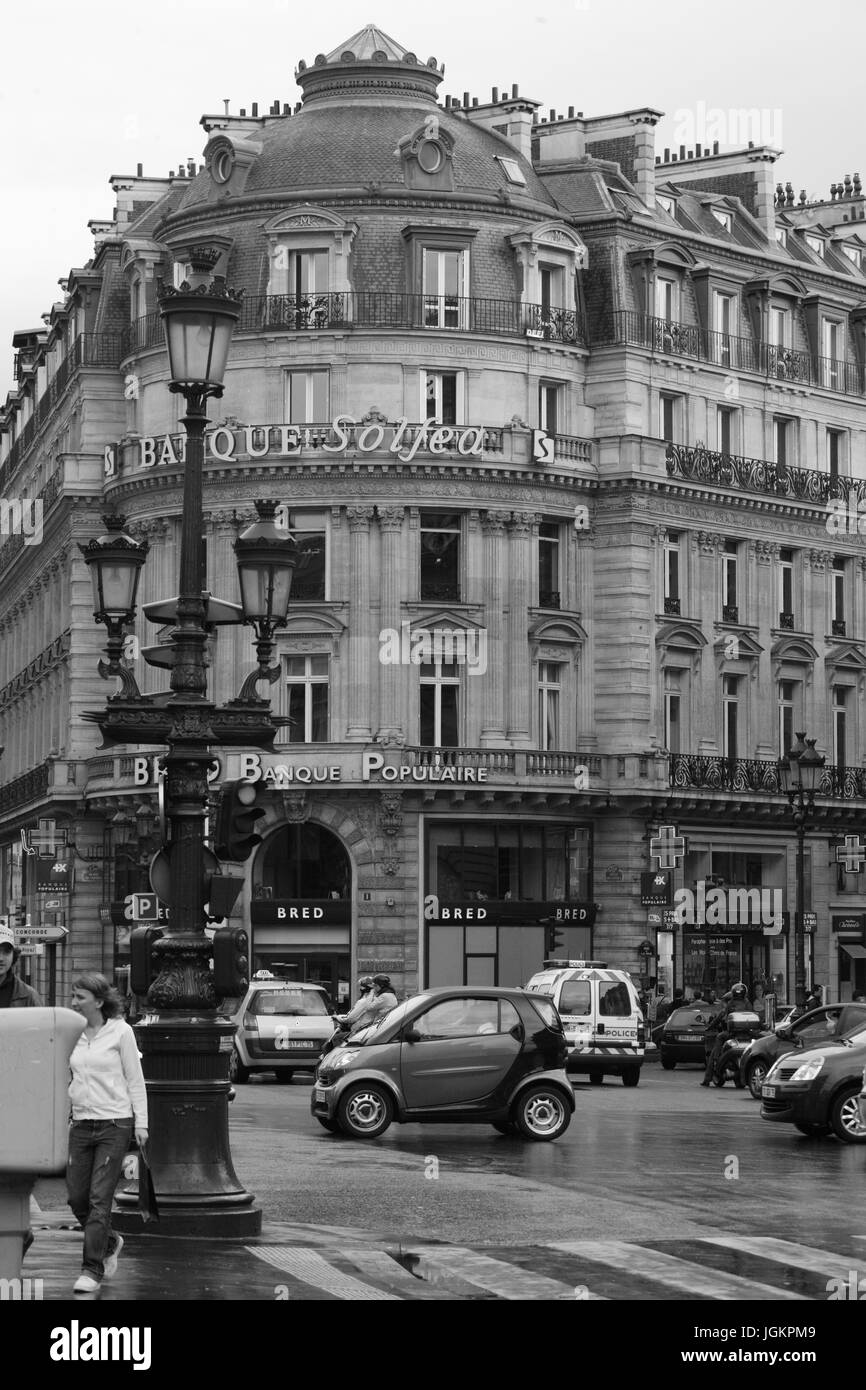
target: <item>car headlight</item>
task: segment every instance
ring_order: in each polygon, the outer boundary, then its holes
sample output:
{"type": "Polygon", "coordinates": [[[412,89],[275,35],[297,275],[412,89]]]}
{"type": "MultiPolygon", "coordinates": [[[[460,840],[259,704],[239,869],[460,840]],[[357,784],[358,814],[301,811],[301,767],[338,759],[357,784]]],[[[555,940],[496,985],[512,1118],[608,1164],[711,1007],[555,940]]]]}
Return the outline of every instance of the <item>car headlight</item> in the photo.
{"type": "Polygon", "coordinates": [[[331,1072],[343,1070],[353,1062],[360,1054],[360,1049],[354,1049],[344,1048],[334,1050],[326,1060],[326,1069],[331,1072]]]}
{"type": "Polygon", "coordinates": [[[818,1075],[824,1064],[824,1056],[817,1056],[800,1066],[794,1073],[790,1079],[793,1082],[811,1081],[818,1075]]]}

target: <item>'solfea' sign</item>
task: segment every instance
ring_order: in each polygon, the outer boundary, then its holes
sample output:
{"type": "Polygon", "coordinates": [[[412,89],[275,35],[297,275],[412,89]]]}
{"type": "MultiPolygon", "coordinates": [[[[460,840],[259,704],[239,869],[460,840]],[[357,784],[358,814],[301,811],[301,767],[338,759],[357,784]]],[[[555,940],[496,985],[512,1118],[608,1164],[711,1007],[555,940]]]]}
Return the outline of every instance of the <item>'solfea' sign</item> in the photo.
{"type": "MultiPolygon", "coordinates": [[[[485,431],[483,426],[442,426],[434,417],[412,426],[404,416],[397,423],[357,422],[350,415],[339,414],[328,428],[294,424],[234,426],[221,425],[209,430],[206,436],[205,459],[228,464],[248,459],[289,458],[313,446],[325,456],[338,456],[352,450],[364,454],[381,451],[391,454],[401,463],[411,463],[420,452],[438,457],[449,452],[465,457],[482,455],[485,431]]],[[[145,468],[182,464],[185,460],[185,434],[138,439],[138,467],[145,468]]]]}

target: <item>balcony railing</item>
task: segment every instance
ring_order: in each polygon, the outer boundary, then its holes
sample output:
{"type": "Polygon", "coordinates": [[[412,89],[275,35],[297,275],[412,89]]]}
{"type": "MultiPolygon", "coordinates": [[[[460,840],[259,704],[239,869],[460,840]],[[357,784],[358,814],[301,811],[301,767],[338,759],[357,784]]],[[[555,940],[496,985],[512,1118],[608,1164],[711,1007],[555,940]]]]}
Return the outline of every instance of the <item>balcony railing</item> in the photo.
{"type": "Polygon", "coordinates": [[[722,609],[722,621],[726,623],[739,624],[739,612],[738,605],[729,605],[725,604],[722,609]]]}
{"type": "Polygon", "coordinates": [[[753,372],[772,379],[819,387],[845,394],[863,396],[866,392],[866,375],[860,364],[825,357],[747,338],[711,331],[698,326],[669,321],[630,310],[607,311],[590,336],[591,345],[624,344],[647,348],[664,355],[672,355],[718,364],[730,370],[753,372]]]}
{"type": "Polygon", "coordinates": [[[669,477],[678,476],[697,483],[824,505],[830,500],[846,501],[851,497],[866,501],[866,480],[852,478],[709,450],[700,444],[694,447],[668,442],[666,453],[666,466],[669,477]]]}
{"type": "MultiPolygon", "coordinates": [[[[248,296],[243,301],[237,332],[375,329],[396,330],[428,330],[537,338],[551,342],[586,344],[585,322],[576,310],[549,307],[512,300],[383,292],[346,291],[316,294],[248,296]]],[[[159,312],[144,316],[129,325],[124,338],[124,356],[165,344],[159,312]]]]}
{"type": "MultiPolygon", "coordinates": [[[[770,760],[732,759],[714,755],[672,754],[670,761],[670,786],[678,790],[701,789],[739,793],[761,792],[772,794],[783,794],[779,762],[770,760]]],[[[832,764],[821,769],[817,780],[816,795],[845,800],[866,798],[866,768],[848,767],[832,764]]]]}

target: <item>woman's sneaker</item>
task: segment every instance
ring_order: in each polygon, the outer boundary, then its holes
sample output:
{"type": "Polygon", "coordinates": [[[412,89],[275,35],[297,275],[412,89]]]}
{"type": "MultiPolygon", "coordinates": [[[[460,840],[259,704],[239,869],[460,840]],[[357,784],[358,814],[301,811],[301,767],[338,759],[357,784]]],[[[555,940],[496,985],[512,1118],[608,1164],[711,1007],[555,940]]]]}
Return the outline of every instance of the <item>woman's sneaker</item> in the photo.
{"type": "Polygon", "coordinates": [[[94,1292],[100,1288],[100,1281],[89,1273],[83,1272],[76,1281],[73,1287],[73,1292],[78,1293],[89,1293],[94,1292]]]}
{"type": "Polygon", "coordinates": [[[115,1238],[117,1243],[112,1253],[106,1256],[104,1263],[104,1269],[103,1280],[109,1280],[114,1277],[117,1271],[118,1263],[118,1259],[124,1244],[123,1238],[118,1235],[115,1238]]]}

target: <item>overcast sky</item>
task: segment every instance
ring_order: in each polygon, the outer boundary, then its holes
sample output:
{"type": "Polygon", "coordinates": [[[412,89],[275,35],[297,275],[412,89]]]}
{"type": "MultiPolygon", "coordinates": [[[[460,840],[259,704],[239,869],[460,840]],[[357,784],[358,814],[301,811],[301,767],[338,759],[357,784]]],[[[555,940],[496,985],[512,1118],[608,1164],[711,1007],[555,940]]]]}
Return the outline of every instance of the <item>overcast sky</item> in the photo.
{"type": "Polygon", "coordinates": [[[441,95],[469,93],[489,101],[491,87],[520,86],[520,93],[562,113],[571,105],[588,117],[648,105],[667,113],[657,130],[657,151],[701,138],[701,116],[757,108],[762,114],[758,138],[782,145],[776,176],[813,196],[827,196],[830,184],[866,167],[858,71],[866,24],[860,0],[653,0],[497,0],[437,0],[437,4],[410,6],[391,0],[332,0],[321,6],[278,0],[147,0],[138,6],[103,0],[33,0],[4,8],[0,29],[4,52],[0,106],[4,143],[3,210],[0,226],[0,402],[12,385],[12,332],[41,325],[41,316],[62,294],[56,282],[94,253],[87,222],[112,216],[111,175],[134,174],[139,161],[146,175],[164,175],[192,156],[199,162],[206,137],[198,123],[202,114],[247,108],[300,99],[293,75],[297,62],[331,50],[367,23],[374,23],[425,61],[431,54],[446,65],[441,95]]]}

